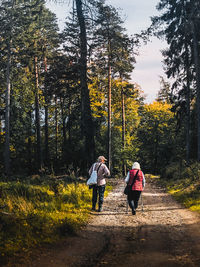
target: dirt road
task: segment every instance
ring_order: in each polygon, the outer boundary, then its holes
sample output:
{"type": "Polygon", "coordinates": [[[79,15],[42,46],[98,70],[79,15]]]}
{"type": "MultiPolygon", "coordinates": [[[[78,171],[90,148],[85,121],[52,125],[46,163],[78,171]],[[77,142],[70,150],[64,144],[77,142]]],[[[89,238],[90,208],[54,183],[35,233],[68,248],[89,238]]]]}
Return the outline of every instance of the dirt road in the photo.
{"type": "Polygon", "coordinates": [[[144,210],[142,210],[140,205],[135,216],[131,215],[130,208],[128,214],[126,214],[126,200],[123,194],[124,182],[119,180],[118,186],[107,196],[104,205],[104,209],[102,213],[93,212],[90,222],[77,236],[68,238],[65,241],[53,248],[42,250],[31,263],[27,263],[23,266],[30,267],[88,267],[111,266],[136,266],[140,267],[147,266],[200,266],[200,216],[185,209],[174,201],[171,196],[167,194],[153,182],[147,181],[147,185],[143,194],[144,210]]]}

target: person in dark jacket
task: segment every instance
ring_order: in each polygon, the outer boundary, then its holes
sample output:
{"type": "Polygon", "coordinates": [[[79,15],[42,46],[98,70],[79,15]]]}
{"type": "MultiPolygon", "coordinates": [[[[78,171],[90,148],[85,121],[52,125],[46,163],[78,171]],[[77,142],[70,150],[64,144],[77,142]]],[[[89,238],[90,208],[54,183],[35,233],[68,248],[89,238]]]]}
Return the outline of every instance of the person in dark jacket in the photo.
{"type": "Polygon", "coordinates": [[[101,212],[102,210],[103,203],[104,199],[104,195],[105,189],[106,181],[105,177],[110,176],[110,172],[106,165],[105,164],[106,158],[103,156],[99,156],[97,160],[97,162],[92,165],[89,171],[89,175],[91,175],[93,168],[97,171],[97,185],[94,185],[93,187],[92,206],[92,210],[94,210],[95,212],[96,208],[97,199],[99,196],[98,203],[98,211],[101,212]],[[95,164],[95,166],[93,165],[95,164]]]}
{"type": "Polygon", "coordinates": [[[132,189],[129,193],[127,197],[128,201],[128,203],[132,211],[133,216],[134,215],[136,214],[136,210],[138,206],[138,203],[141,193],[143,190],[145,186],[145,177],[143,173],[140,168],[140,164],[138,162],[134,162],[134,163],[131,170],[127,173],[127,175],[125,179],[125,182],[130,185],[131,185],[134,178],[137,173],[137,177],[132,187],[132,189]]]}

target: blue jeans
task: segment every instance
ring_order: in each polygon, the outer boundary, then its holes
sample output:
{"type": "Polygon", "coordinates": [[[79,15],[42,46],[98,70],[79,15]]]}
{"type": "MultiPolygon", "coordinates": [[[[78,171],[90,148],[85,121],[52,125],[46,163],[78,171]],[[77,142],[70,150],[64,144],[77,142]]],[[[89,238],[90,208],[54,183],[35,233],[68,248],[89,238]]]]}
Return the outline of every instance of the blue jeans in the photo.
{"type": "Polygon", "coordinates": [[[97,199],[99,196],[98,202],[99,208],[101,208],[103,204],[104,199],[105,185],[100,185],[102,186],[94,186],[93,189],[92,203],[92,207],[94,208],[96,207],[97,199]]]}

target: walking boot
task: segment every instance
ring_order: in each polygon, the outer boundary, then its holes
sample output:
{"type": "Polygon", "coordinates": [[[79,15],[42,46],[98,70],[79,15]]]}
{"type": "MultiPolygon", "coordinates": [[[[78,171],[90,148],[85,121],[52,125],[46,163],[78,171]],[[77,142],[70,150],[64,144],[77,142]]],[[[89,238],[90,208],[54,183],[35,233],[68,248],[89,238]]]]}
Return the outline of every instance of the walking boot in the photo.
{"type": "Polygon", "coordinates": [[[130,206],[132,210],[132,215],[135,215],[136,213],[135,209],[134,202],[132,199],[130,202],[130,206]]]}
{"type": "Polygon", "coordinates": [[[132,215],[136,215],[136,212],[133,208],[132,213],[132,215]]]}
{"type": "Polygon", "coordinates": [[[103,209],[102,206],[99,206],[98,212],[102,212],[103,209]]]}

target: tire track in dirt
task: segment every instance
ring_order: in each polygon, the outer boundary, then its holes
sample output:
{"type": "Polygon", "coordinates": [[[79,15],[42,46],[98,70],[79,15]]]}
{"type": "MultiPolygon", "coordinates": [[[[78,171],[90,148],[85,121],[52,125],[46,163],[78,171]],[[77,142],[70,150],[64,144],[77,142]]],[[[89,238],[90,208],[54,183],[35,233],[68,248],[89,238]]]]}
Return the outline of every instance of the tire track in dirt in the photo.
{"type": "Polygon", "coordinates": [[[191,212],[175,202],[171,196],[164,192],[156,183],[147,180],[147,185],[143,193],[144,211],[142,211],[140,204],[135,217],[130,212],[126,213],[126,199],[123,194],[124,182],[120,180],[114,190],[109,194],[104,203],[104,209],[102,213],[91,212],[92,216],[87,226],[83,229],[74,237],[70,237],[53,247],[44,249],[37,253],[32,261],[16,266],[37,267],[88,267],[111,266],[137,266],[141,267],[146,266],[150,267],[159,266],[200,266],[200,217],[195,213],[191,212]]]}

